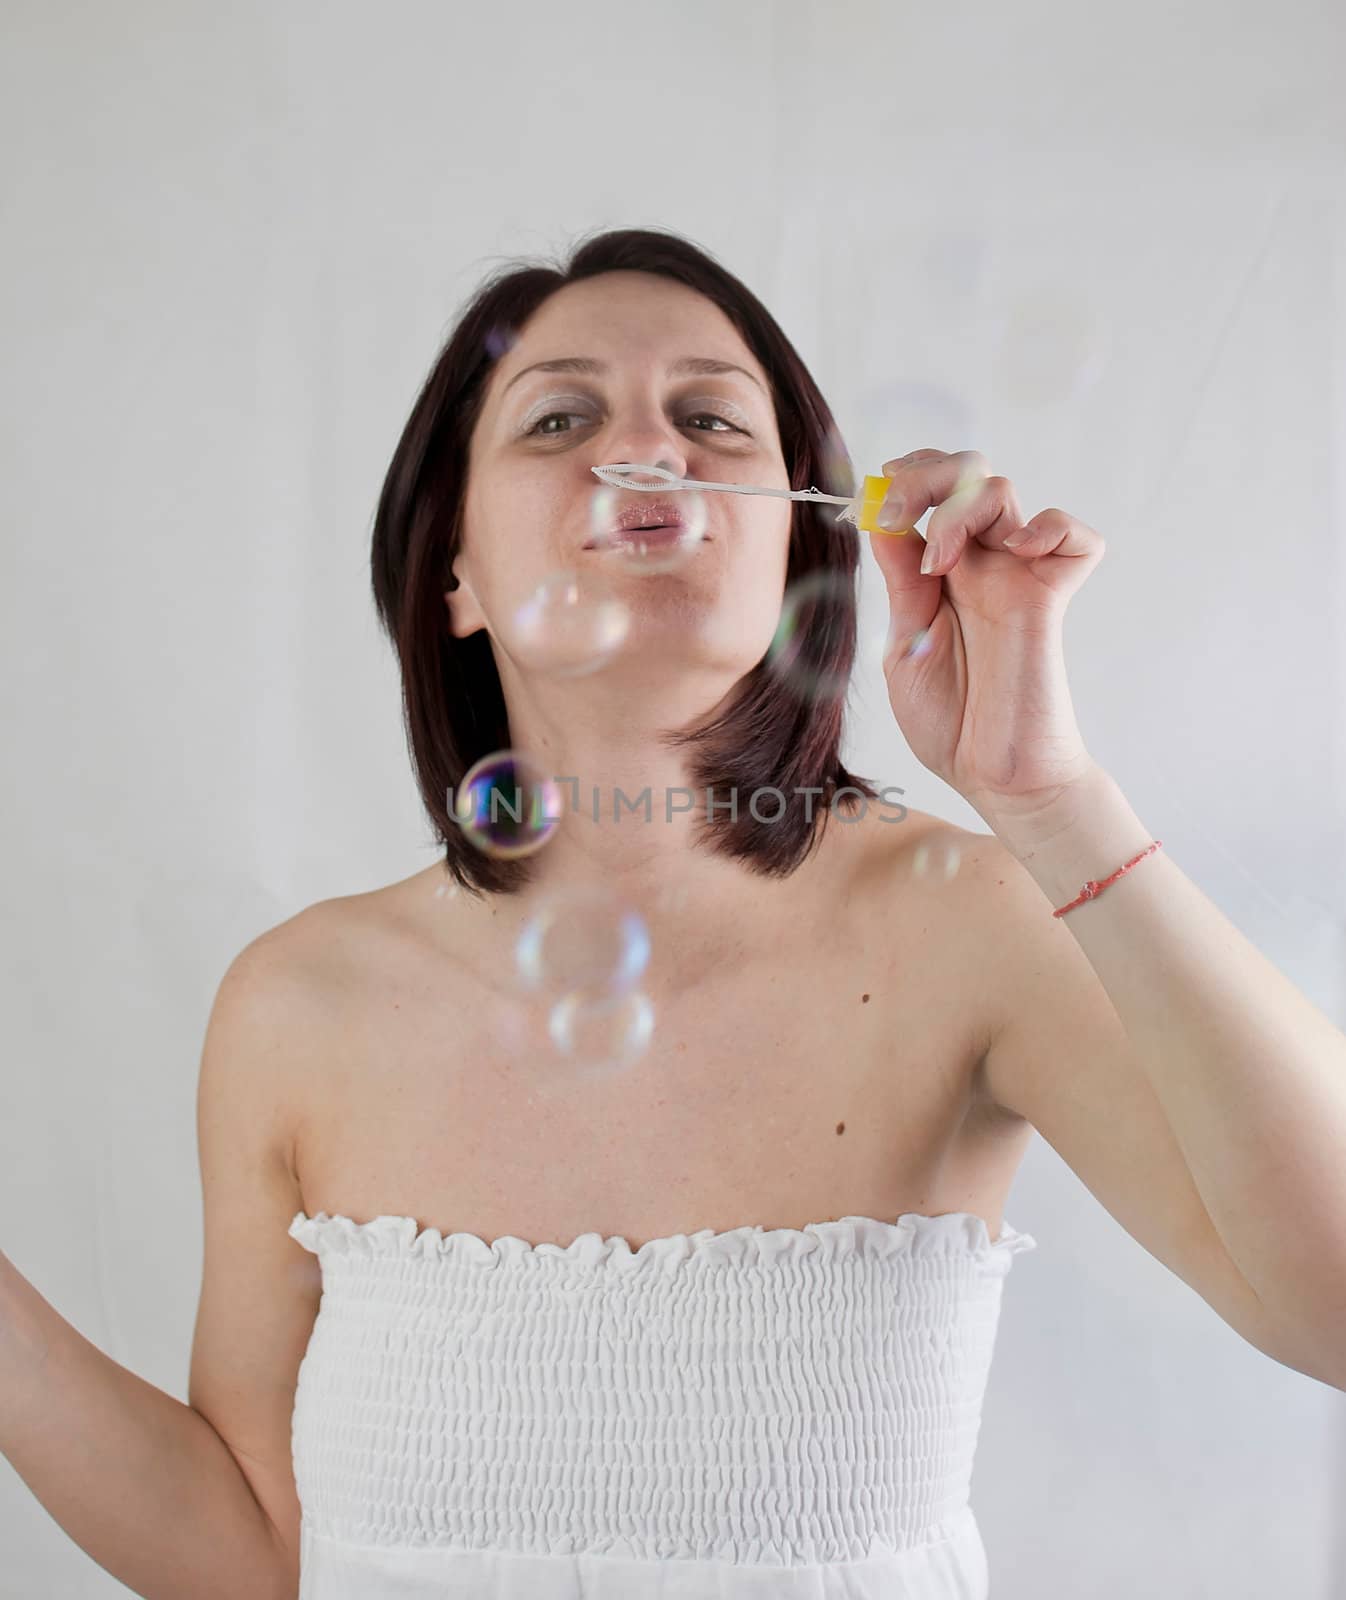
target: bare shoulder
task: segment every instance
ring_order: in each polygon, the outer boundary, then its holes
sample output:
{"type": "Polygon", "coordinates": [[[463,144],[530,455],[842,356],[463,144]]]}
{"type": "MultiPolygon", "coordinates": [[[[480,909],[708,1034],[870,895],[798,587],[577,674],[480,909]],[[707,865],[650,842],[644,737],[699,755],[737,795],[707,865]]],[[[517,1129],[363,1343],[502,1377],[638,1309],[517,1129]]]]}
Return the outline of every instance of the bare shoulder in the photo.
{"type": "Polygon", "coordinates": [[[903,807],[904,815],[894,818],[869,817],[858,826],[864,829],[863,873],[886,894],[902,889],[921,892],[930,902],[956,908],[959,922],[966,928],[969,916],[977,916],[975,905],[990,884],[1004,878],[1004,866],[1013,859],[993,834],[976,832],[919,809],[903,807]]]}
{"type": "Polygon", "coordinates": [[[259,976],[264,975],[279,990],[289,989],[297,1001],[303,997],[330,1002],[348,989],[353,980],[376,960],[381,941],[391,940],[398,927],[405,880],[381,888],[328,898],[314,903],[259,935],[240,954],[237,961],[259,976]]]}
{"type": "Polygon", "coordinates": [[[246,990],[255,1005],[271,1007],[277,1022],[292,1012],[298,1020],[307,1020],[326,992],[333,989],[344,950],[351,944],[353,918],[344,900],[324,900],[308,907],[256,936],[234,957],[224,982],[246,990]]]}
{"type": "Polygon", "coordinates": [[[356,903],[364,897],[356,896],[319,901],[256,936],[235,955],[220,983],[213,1014],[244,1028],[251,1047],[275,1094],[296,1108],[296,1121],[302,1115],[308,1071],[314,1064],[330,1060],[332,1047],[355,999],[355,979],[367,962],[368,937],[363,930],[370,914],[356,903]]]}
{"type": "Polygon", "coordinates": [[[429,874],[417,874],[382,887],[318,901],[260,935],[236,957],[235,966],[250,974],[275,1007],[299,1025],[292,1035],[300,1045],[298,1057],[313,1056],[329,1069],[334,1048],[357,1029],[371,996],[404,979],[427,947],[428,934],[433,927],[448,940],[456,924],[453,899],[436,900],[429,874]],[[315,1048],[303,1048],[304,1039],[315,1048]]]}
{"type": "MultiPolygon", "coordinates": [[[[1003,950],[1022,914],[1024,870],[994,834],[978,832],[929,813],[910,808],[900,821],[875,823],[864,857],[866,914],[880,921],[890,917],[906,936],[917,941],[932,973],[948,975],[944,1002],[959,1009],[970,1035],[988,1049],[1003,1007],[1003,950]]],[[[978,1100],[986,1097],[983,1066],[979,1060],[971,1086],[978,1100]]]]}

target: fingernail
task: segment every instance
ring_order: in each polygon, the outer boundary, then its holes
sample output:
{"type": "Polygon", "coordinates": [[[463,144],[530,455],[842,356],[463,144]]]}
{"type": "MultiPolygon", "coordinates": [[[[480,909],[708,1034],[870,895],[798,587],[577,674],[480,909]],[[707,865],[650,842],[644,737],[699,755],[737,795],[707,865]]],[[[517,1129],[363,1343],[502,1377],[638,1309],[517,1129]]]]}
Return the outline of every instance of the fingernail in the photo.
{"type": "Polygon", "coordinates": [[[936,564],[938,559],[934,544],[927,543],[922,559],[920,568],[921,574],[928,575],[936,564]]]}
{"type": "Polygon", "coordinates": [[[1003,542],[1005,548],[1013,549],[1028,541],[1031,533],[1025,527],[1006,537],[1003,542]]]}
{"type": "Polygon", "coordinates": [[[899,510],[889,504],[884,506],[878,513],[875,520],[878,526],[888,531],[897,531],[903,527],[899,510]]]}

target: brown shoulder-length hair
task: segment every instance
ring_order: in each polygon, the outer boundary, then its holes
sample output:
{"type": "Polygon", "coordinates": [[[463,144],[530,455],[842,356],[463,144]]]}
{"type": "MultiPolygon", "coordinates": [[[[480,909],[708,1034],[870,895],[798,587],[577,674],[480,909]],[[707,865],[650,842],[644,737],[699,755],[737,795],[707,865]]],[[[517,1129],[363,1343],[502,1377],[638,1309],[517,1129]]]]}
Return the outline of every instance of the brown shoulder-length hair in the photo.
{"type": "MultiPolygon", "coordinates": [[[[514,262],[487,277],[461,314],[428,375],[396,447],[380,495],[372,531],[371,576],[378,617],[400,660],[405,725],[417,784],[450,873],[469,892],[514,892],[533,877],[532,857],[497,858],[476,848],[453,817],[453,800],[466,773],[481,757],[511,748],[507,711],[488,635],[453,636],[443,595],[456,585],[450,567],[459,549],[469,445],[493,368],[543,302],[563,286],[609,271],[641,271],[661,275],[700,292],[726,314],[768,375],[790,487],[851,496],[855,477],[830,411],[798,353],[757,296],[706,252],[667,230],[623,228],[582,239],[565,264],[514,262]]],[[[714,794],[714,808],[698,817],[698,840],[765,876],[788,876],[808,857],[833,807],[845,817],[850,806],[839,790],[878,799],[877,790],[840,763],[845,695],[807,696],[764,659],[742,678],[715,716],[662,735],[669,745],[688,749],[689,788],[714,794]],[[754,789],[781,790],[786,806],[768,795],[757,807],[768,820],[758,821],[747,806],[754,789]]],[[[809,682],[848,683],[856,646],[857,531],[835,521],[837,508],[792,501],[786,588],[818,573],[791,614],[809,682]]]]}

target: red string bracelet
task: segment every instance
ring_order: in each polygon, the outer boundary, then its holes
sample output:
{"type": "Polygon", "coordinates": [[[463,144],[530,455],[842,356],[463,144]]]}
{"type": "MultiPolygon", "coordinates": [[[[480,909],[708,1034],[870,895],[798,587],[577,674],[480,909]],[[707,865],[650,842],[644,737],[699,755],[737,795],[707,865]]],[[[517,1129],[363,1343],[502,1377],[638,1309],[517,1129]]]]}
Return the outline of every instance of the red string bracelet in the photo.
{"type": "Polygon", "coordinates": [[[1090,880],[1086,882],[1079,895],[1070,903],[1052,912],[1053,917],[1059,917],[1084,902],[1095,897],[1147,856],[1162,847],[1162,841],[1155,840],[1144,850],[1120,867],[1104,880],[1090,880]]]}

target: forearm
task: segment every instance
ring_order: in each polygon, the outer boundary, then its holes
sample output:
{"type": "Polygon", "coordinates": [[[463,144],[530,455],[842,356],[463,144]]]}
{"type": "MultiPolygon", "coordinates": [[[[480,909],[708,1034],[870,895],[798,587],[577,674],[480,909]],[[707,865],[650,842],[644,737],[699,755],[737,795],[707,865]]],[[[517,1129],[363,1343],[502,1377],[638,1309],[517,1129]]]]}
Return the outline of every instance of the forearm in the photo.
{"type": "MultiPolygon", "coordinates": [[[[1161,849],[1063,916],[1110,998],[1170,1123],[1207,1210],[1228,1252],[1271,1315],[1280,1318],[1300,1348],[1323,1351],[1333,1372],[1346,1369],[1346,1037],[1219,912],[1161,849]]],[[[1110,775],[1096,767],[1080,788],[1034,816],[986,818],[1056,908],[1073,900],[1087,880],[1104,878],[1148,845],[1155,835],[1143,825],[1110,775]]]]}
{"type": "Polygon", "coordinates": [[[243,1600],[278,1600],[292,1591],[277,1541],[239,1465],[221,1438],[200,1414],[108,1358],[58,1314],[0,1253],[0,1450],[51,1516],[88,1555],[144,1600],[243,1600]]]}

